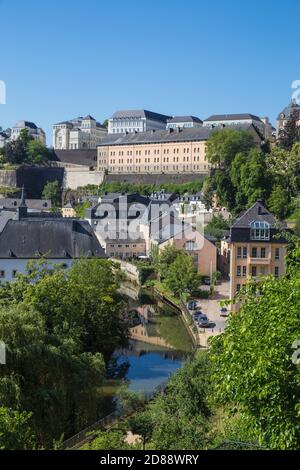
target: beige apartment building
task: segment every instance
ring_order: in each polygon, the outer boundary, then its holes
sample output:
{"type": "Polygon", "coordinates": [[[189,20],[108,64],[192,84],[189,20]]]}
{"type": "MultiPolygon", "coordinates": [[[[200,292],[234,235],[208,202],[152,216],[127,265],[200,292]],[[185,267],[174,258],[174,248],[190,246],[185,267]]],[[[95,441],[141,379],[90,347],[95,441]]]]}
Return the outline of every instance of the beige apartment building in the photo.
{"type": "MultiPolygon", "coordinates": [[[[240,217],[236,221],[231,228],[231,233],[228,248],[230,251],[230,296],[232,300],[246,283],[249,278],[257,279],[261,276],[268,275],[273,275],[276,279],[285,274],[286,270],[285,255],[286,257],[286,242],[282,237],[278,237],[279,228],[276,220],[272,214],[266,209],[261,201],[258,201],[240,217]]],[[[232,310],[236,312],[239,308],[239,304],[232,305],[232,310]]]]}
{"type": "MultiPolygon", "coordinates": [[[[151,173],[195,173],[204,174],[209,172],[210,166],[206,159],[206,143],[212,133],[221,128],[197,127],[199,128],[182,128],[162,130],[154,130],[146,132],[127,133],[120,135],[109,135],[98,145],[98,171],[114,174],[151,173]]],[[[234,126],[234,128],[242,130],[247,130],[253,134],[258,144],[261,144],[261,138],[254,126],[249,125],[234,126]]]]}

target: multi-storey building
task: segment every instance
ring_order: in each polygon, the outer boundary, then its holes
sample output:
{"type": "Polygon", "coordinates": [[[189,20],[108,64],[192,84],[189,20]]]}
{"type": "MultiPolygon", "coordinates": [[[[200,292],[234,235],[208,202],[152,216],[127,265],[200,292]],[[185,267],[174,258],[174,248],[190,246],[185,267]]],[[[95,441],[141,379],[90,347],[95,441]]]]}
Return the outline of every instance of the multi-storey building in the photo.
{"type": "Polygon", "coordinates": [[[183,128],[202,127],[203,123],[203,121],[197,117],[193,116],[175,116],[172,118],[167,120],[167,124],[166,128],[168,129],[171,128],[175,129],[179,127],[179,128],[183,128]]]}
{"type": "Polygon", "coordinates": [[[59,150],[73,150],[92,149],[96,149],[97,146],[107,134],[107,129],[93,118],[93,117],[89,115],[84,118],[81,117],[68,121],[61,122],[53,125],[53,148],[59,150]]]}
{"type": "MultiPolygon", "coordinates": [[[[116,174],[149,173],[199,173],[205,174],[209,172],[210,166],[206,159],[206,143],[212,133],[219,129],[207,127],[198,127],[200,128],[168,129],[166,130],[130,133],[116,136],[112,135],[108,135],[101,143],[98,147],[98,170],[103,172],[116,174]]],[[[259,132],[255,126],[246,124],[246,125],[233,126],[234,128],[246,130],[252,133],[257,144],[261,144],[262,138],[259,132]]]]}
{"type": "Polygon", "coordinates": [[[22,130],[27,129],[29,136],[39,141],[44,145],[46,145],[46,135],[42,128],[37,127],[35,123],[28,121],[26,121],[22,120],[15,124],[11,129],[6,129],[5,133],[8,137],[7,141],[10,141],[17,140],[20,135],[22,130]]]}
{"type": "Polygon", "coordinates": [[[229,114],[213,115],[208,118],[203,122],[203,126],[209,127],[220,126],[226,126],[230,125],[233,126],[237,126],[245,124],[251,125],[251,124],[257,128],[264,138],[269,139],[271,138],[273,129],[269,119],[265,117],[261,119],[257,116],[247,113],[242,113],[240,114],[229,114]]]}
{"type": "Polygon", "coordinates": [[[172,117],[146,110],[123,110],[115,112],[108,122],[108,134],[121,134],[128,133],[145,132],[150,130],[154,130],[165,129],[166,127],[167,120],[172,117]]]}
{"type": "MultiPolygon", "coordinates": [[[[261,201],[257,201],[254,205],[238,218],[231,228],[229,244],[230,254],[230,290],[231,300],[239,292],[249,277],[256,279],[264,275],[273,275],[278,278],[285,273],[286,267],[285,261],[286,251],[286,240],[280,234],[285,225],[278,224],[274,216],[266,209],[261,201]]],[[[237,310],[239,305],[235,304],[232,310],[237,310]]]]}
{"type": "Polygon", "coordinates": [[[299,127],[300,125],[300,105],[298,104],[297,104],[296,100],[292,100],[290,104],[284,108],[278,116],[277,118],[276,133],[276,137],[279,138],[282,132],[283,132],[287,122],[290,120],[293,115],[298,116],[299,121],[298,122],[299,127]]]}

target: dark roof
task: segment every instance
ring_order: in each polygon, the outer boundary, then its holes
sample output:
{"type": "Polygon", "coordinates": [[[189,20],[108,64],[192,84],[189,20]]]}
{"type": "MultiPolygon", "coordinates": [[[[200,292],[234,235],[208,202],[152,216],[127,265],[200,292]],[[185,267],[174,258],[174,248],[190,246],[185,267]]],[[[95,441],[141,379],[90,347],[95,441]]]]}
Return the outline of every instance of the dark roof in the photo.
{"type": "Polygon", "coordinates": [[[9,136],[6,132],[2,131],[0,132],[0,136],[4,138],[5,139],[7,139],[9,136]]]}
{"type": "Polygon", "coordinates": [[[122,110],[114,113],[111,119],[136,118],[145,118],[158,121],[165,122],[172,116],[170,116],[165,115],[146,110],[122,110]]]}
{"type": "Polygon", "coordinates": [[[38,259],[43,255],[48,259],[61,259],[87,257],[94,257],[105,258],[104,252],[91,227],[88,222],[76,220],[60,218],[54,219],[35,219],[9,220],[0,235],[0,259],[16,258],[27,259],[38,259]]]}
{"type": "Polygon", "coordinates": [[[277,119],[279,120],[283,118],[290,118],[293,112],[296,110],[299,112],[300,112],[300,107],[295,100],[292,100],[290,104],[284,108],[282,112],[278,115],[277,119]]]}
{"type": "Polygon", "coordinates": [[[96,166],[97,154],[97,149],[88,150],[54,150],[54,154],[56,161],[59,161],[63,163],[72,164],[82,165],[91,167],[96,166]]]}
{"type": "Polygon", "coordinates": [[[262,201],[258,201],[241,215],[239,217],[232,226],[232,229],[239,228],[249,228],[251,223],[255,221],[265,221],[270,224],[273,229],[277,224],[275,217],[266,209],[262,201]]]}
{"type": "MultiPolygon", "coordinates": [[[[217,127],[212,128],[208,127],[195,127],[179,129],[174,130],[174,129],[141,132],[122,134],[110,134],[103,138],[99,147],[103,146],[139,144],[169,142],[200,141],[204,141],[208,140],[211,134],[222,129],[217,127]]],[[[248,131],[252,129],[257,133],[259,131],[251,124],[241,124],[237,125],[229,125],[226,127],[240,130],[244,130],[248,131]]]]}
{"type": "Polygon", "coordinates": [[[203,121],[197,117],[193,116],[175,116],[172,118],[167,120],[169,121],[166,122],[170,123],[174,123],[189,122],[193,122],[202,123],[203,121]]]}
{"type": "Polygon", "coordinates": [[[234,120],[248,120],[250,119],[260,121],[262,120],[257,116],[249,113],[242,113],[240,114],[227,114],[213,115],[206,119],[205,122],[214,121],[224,121],[229,120],[227,121],[234,120]]]}
{"type": "Polygon", "coordinates": [[[95,118],[90,115],[88,115],[84,118],[82,119],[85,120],[91,120],[96,121],[95,118]]]}
{"type": "Polygon", "coordinates": [[[36,123],[35,125],[33,122],[23,120],[18,122],[17,122],[14,127],[17,128],[23,128],[27,127],[25,128],[37,129],[36,123]]]}
{"type": "MultiPolygon", "coordinates": [[[[34,199],[27,199],[26,197],[26,205],[29,210],[50,210],[52,206],[51,201],[52,200],[34,199]]],[[[22,198],[0,198],[0,207],[2,207],[5,209],[16,209],[20,206],[22,202],[22,198]]]]}

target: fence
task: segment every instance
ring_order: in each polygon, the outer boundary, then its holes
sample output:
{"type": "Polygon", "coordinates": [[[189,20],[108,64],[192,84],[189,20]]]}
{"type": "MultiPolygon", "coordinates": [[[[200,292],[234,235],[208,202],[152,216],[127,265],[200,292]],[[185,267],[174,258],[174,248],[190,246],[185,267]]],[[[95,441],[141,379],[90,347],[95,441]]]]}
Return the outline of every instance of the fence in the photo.
{"type": "MultiPolygon", "coordinates": [[[[96,433],[97,431],[104,430],[110,427],[116,423],[120,418],[124,418],[130,415],[130,413],[126,413],[120,406],[116,411],[97,421],[95,423],[79,432],[62,443],[62,449],[72,449],[77,448],[82,445],[88,441],[94,439],[92,433],[96,433]]],[[[143,393],[143,403],[145,404],[150,401],[156,396],[160,393],[162,393],[165,391],[168,381],[167,380],[157,386],[153,391],[143,393]]]]}

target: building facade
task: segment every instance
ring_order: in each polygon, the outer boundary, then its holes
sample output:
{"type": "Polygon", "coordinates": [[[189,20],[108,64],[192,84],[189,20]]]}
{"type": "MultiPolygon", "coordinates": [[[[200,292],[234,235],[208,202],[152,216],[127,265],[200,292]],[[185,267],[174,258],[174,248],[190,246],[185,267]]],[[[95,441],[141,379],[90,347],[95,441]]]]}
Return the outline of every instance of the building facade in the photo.
{"type": "MultiPolygon", "coordinates": [[[[266,275],[272,275],[278,278],[286,273],[286,265],[285,261],[286,251],[286,242],[278,233],[283,227],[278,228],[276,219],[264,206],[262,202],[258,201],[240,217],[236,221],[231,228],[227,252],[230,251],[230,295],[232,300],[246,283],[249,278],[257,279],[261,276],[266,275]]],[[[235,311],[239,309],[239,304],[234,304],[232,309],[235,311]]]]}
{"type": "Polygon", "coordinates": [[[280,138],[281,133],[284,132],[285,127],[287,123],[291,118],[293,114],[298,115],[298,124],[300,127],[300,105],[298,104],[297,104],[296,100],[292,100],[290,104],[284,108],[278,116],[277,118],[276,129],[276,138],[280,138]]]}
{"type": "Polygon", "coordinates": [[[84,118],[81,117],[68,121],[61,122],[53,125],[53,147],[57,150],[81,150],[96,149],[97,146],[107,134],[107,129],[93,118],[93,117],[89,115],[84,118]]]}
{"type": "Polygon", "coordinates": [[[44,145],[46,145],[46,135],[42,128],[37,127],[35,123],[28,121],[23,120],[15,124],[11,129],[7,129],[4,133],[8,136],[7,141],[13,141],[18,139],[20,135],[22,130],[26,129],[28,132],[29,136],[39,141],[44,145]]]}
{"type": "MultiPolygon", "coordinates": [[[[198,128],[170,129],[158,131],[151,131],[140,133],[131,133],[120,136],[115,136],[109,135],[98,147],[98,171],[115,174],[150,173],[165,174],[176,173],[192,173],[207,174],[210,170],[211,166],[206,159],[206,143],[212,133],[219,129],[205,127],[198,128]]],[[[252,133],[258,145],[261,144],[262,139],[257,130],[253,125],[239,125],[235,128],[248,131],[252,133]]]]}
{"type": "Polygon", "coordinates": [[[18,274],[26,274],[28,262],[38,260],[42,258],[47,262],[55,264],[60,264],[67,269],[77,260],[83,258],[106,258],[106,256],[89,224],[85,221],[74,220],[47,216],[47,214],[43,217],[32,214],[28,214],[25,201],[17,209],[17,218],[13,220],[7,220],[0,230],[0,282],[10,282],[14,280],[18,274]]]}
{"type": "Polygon", "coordinates": [[[157,130],[166,128],[167,121],[171,117],[164,115],[146,110],[126,110],[122,111],[118,111],[109,119],[108,124],[108,134],[119,134],[130,133],[145,132],[151,130],[157,130]]]}
{"type": "Polygon", "coordinates": [[[203,121],[197,117],[193,116],[175,116],[172,118],[167,120],[167,124],[166,128],[168,129],[173,128],[171,129],[181,128],[202,127],[203,123],[203,121]]]}

